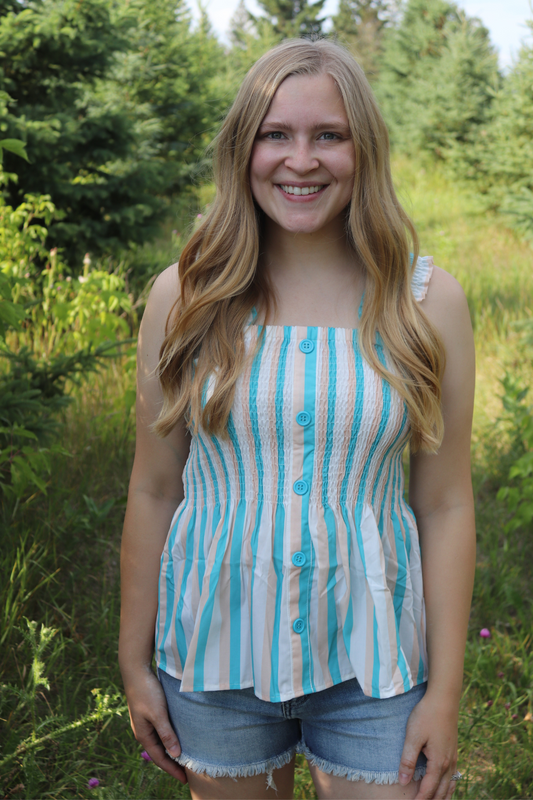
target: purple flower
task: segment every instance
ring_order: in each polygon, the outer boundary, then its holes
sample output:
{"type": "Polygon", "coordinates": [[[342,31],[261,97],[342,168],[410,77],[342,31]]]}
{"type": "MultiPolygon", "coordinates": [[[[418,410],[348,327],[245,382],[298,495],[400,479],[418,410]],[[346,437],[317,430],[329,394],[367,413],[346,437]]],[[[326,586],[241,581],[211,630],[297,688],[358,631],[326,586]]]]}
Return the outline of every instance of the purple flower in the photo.
{"type": "Polygon", "coordinates": [[[505,673],[501,671],[497,673],[497,677],[501,679],[505,677],[505,673]]]}
{"type": "Polygon", "coordinates": [[[90,778],[88,782],[88,788],[95,788],[99,786],[100,782],[97,778],[90,778]]]}
{"type": "Polygon", "coordinates": [[[491,633],[489,629],[485,628],[482,628],[479,634],[481,638],[489,638],[491,637],[491,633]]]}
{"type": "Polygon", "coordinates": [[[492,700],[488,700],[486,705],[489,709],[493,704],[493,701],[492,700]]]}
{"type": "Polygon", "coordinates": [[[141,758],[148,762],[153,760],[152,759],[150,755],[149,755],[147,751],[142,751],[141,754],[141,758]]]}
{"type": "Polygon", "coordinates": [[[202,216],[204,216],[200,213],[197,214],[197,219],[202,219],[202,216]]]}
{"type": "Polygon", "coordinates": [[[510,709],[511,705],[510,703],[505,703],[504,706],[507,710],[510,709]]]}
{"type": "Polygon", "coordinates": [[[512,717],[512,719],[518,719],[518,714],[513,714],[512,717]]]}

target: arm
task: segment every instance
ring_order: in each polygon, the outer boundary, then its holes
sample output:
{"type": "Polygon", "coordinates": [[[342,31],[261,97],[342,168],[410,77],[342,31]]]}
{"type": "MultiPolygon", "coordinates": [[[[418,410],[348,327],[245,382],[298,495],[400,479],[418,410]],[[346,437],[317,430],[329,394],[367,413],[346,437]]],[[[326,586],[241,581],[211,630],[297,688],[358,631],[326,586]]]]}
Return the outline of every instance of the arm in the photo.
{"type": "Polygon", "coordinates": [[[411,459],[410,484],[410,502],[416,517],[420,535],[426,613],[429,668],[428,688],[425,697],[414,709],[408,724],[400,768],[400,783],[407,784],[411,779],[418,754],[422,750],[428,758],[427,771],[416,798],[450,798],[455,784],[449,781],[456,767],[458,711],[462,685],[464,656],[475,566],[475,531],[474,506],[470,469],[470,444],[473,407],[475,370],[473,338],[466,298],[458,282],[442,270],[437,269],[422,307],[442,336],[447,360],[442,386],[442,405],[445,429],[444,440],[437,455],[415,454],[411,459]]]}
{"type": "Polygon", "coordinates": [[[164,694],[151,668],[158,597],[158,582],[160,559],[173,514],[183,498],[182,472],[188,455],[189,440],[185,426],[180,424],[164,439],[159,438],[148,428],[157,417],[162,401],[161,389],[155,373],[167,317],[177,293],[178,281],[176,267],[171,267],[162,274],[155,283],[144,314],[139,334],[137,384],[137,426],[135,458],[129,488],[121,551],[121,619],[119,643],[119,661],[130,712],[131,725],[136,738],[148,752],[156,764],[179,780],[186,782],[184,771],[164,752],[166,748],[175,758],[180,752],[178,740],[169,722],[164,694]]]}

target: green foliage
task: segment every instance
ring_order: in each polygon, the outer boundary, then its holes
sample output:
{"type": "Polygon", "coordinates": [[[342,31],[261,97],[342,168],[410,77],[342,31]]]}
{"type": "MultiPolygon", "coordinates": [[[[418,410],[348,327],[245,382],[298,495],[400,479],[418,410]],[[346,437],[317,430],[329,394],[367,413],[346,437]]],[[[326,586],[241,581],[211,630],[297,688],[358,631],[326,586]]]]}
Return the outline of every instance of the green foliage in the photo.
{"type": "Polygon", "coordinates": [[[27,161],[29,160],[27,156],[26,150],[23,142],[17,139],[0,139],[0,164],[2,163],[3,157],[3,151],[5,150],[25,159],[27,161]]]}
{"type": "Polygon", "coordinates": [[[508,473],[509,486],[504,486],[499,490],[498,499],[506,502],[507,508],[512,515],[505,527],[506,534],[511,535],[520,529],[533,532],[533,407],[527,403],[529,387],[524,387],[509,372],[502,381],[504,392],[502,400],[506,416],[506,422],[512,433],[515,455],[508,473]]]}
{"type": "Polygon", "coordinates": [[[58,259],[57,249],[48,254],[44,245],[48,229],[34,222],[37,217],[48,224],[54,219],[55,209],[49,198],[27,196],[26,201],[16,208],[6,206],[0,197],[0,218],[2,222],[0,237],[0,358],[4,367],[0,372],[0,493],[3,497],[3,511],[7,518],[12,517],[22,500],[36,491],[46,492],[52,454],[64,451],[54,440],[59,428],[58,416],[70,401],[67,392],[69,385],[86,379],[100,368],[108,357],[117,356],[119,344],[128,342],[129,324],[120,314],[130,317],[132,310],[131,299],[125,290],[124,278],[101,270],[90,270],[90,259],[86,259],[83,275],[73,279],[60,274],[65,267],[58,259]],[[41,274],[37,263],[47,260],[47,267],[41,274]]]}
{"type": "Polygon", "coordinates": [[[339,41],[346,45],[361,65],[370,80],[375,80],[379,72],[379,66],[383,53],[383,39],[385,31],[385,27],[395,20],[397,12],[397,3],[389,0],[340,0],[337,13],[332,19],[334,32],[339,41]]]}
{"type": "MultiPolygon", "coordinates": [[[[292,37],[320,35],[326,17],[319,17],[326,0],[316,0],[312,3],[307,0],[258,0],[258,5],[264,12],[263,16],[269,23],[274,33],[282,39],[292,37]]],[[[256,22],[260,19],[250,14],[251,19],[256,22]]]]}
{"type": "MultiPolygon", "coordinates": [[[[4,768],[15,759],[25,756],[32,751],[42,749],[47,743],[68,735],[72,738],[72,733],[85,734],[94,726],[99,726],[110,717],[127,713],[127,706],[119,693],[105,694],[99,689],[92,689],[96,709],[74,720],[66,722],[65,719],[51,713],[43,719],[38,719],[37,708],[38,694],[42,694],[42,689],[50,690],[50,682],[45,671],[46,667],[44,657],[46,650],[50,648],[59,630],[43,625],[38,628],[38,622],[25,619],[26,629],[21,630],[23,644],[30,657],[30,664],[25,683],[21,686],[6,684],[2,685],[0,699],[0,712],[10,696],[17,699],[15,713],[21,717],[26,712],[30,713],[31,731],[27,737],[21,740],[14,751],[0,757],[0,769],[4,768]]],[[[56,657],[63,644],[62,641],[56,649],[56,657]]]]}
{"type": "Polygon", "coordinates": [[[173,195],[188,186],[203,166],[206,146],[214,135],[213,127],[225,109],[226,103],[218,90],[217,79],[225,62],[223,49],[213,33],[205,11],[200,7],[200,22],[192,29],[191,16],[185,0],[120,0],[117,7],[117,21],[128,29],[128,50],[118,54],[115,65],[106,82],[100,86],[100,92],[109,96],[111,102],[116,102],[118,96],[126,100],[131,112],[143,111],[139,118],[146,127],[158,122],[154,128],[151,146],[161,167],[165,193],[173,195]]]}
{"type": "Polygon", "coordinates": [[[169,204],[161,195],[181,191],[195,178],[197,163],[223,106],[209,86],[221,63],[222,51],[204,20],[194,31],[184,1],[158,0],[147,4],[138,0],[110,3],[106,0],[36,0],[28,6],[17,4],[10,12],[0,12],[0,104],[4,105],[0,129],[6,137],[24,140],[31,165],[19,161],[8,152],[5,157],[5,167],[19,178],[7,188],[8,204],[18,208],[27,194],[49,194],[59,213],[49,227],[48,247],[61,247],[70,266],[75,268],[87,250],[95,255],[117,253],[121,247],[142,243],[153,236],[169,204]]]}
{"type": "MultiPolygon", "coordinates": [[[[533,241],[533,141],[531,135],[533,120],[533,47],[531,43],[522,45],[518,58],[494,98],[489,117],[477,136],[469,137],[468,146],[459,156],[456,166],[456,172],[461,173],[480,195],[481,206],[502,212],[508,224],[515,228],[529,241],[533,241]]],[[[533,31],[533,21],[529,21],[530,36],[533,31]]]]}
{"type": "Polygon", "coordinates": [[[496,52],[490,42],[488,32],[476,18],[470,18],[453,3],[446,0],[409,0],[398,25],[387,32],[382,66],[376,90],[383,108],[394,146],[403,152],[413,155],[419,153],[438,159],[450,158],[457,146],[467,141],[486,121],[491,100],[499,81],[496,52]]]}

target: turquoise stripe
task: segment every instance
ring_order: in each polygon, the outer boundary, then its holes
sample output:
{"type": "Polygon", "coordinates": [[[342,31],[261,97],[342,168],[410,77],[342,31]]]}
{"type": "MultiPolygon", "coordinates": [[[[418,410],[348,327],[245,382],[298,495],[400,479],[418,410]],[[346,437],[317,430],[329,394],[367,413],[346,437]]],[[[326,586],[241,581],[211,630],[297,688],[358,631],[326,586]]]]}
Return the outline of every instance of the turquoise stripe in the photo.
{"type": "Polygon", "coordinates": [[[273,564],[276,577],[276,585],[274,627],[272,637],[271,663],[270,702],[278,702],[280,698],[279,675],[280,649],[280,629],[281,607],[283,584],[283,552],[285,521],[285,509],[283,501],[285,490],[285,469],[284,448],[285,440],[284,431],[283,408],[284,387],[286,375],[287,354],[291,339],[291,328],[284,328],[284,336],[280,350],[276,381],[275,404],[278,465],[277,500],[275,515],[275,524],[273,544],[273,564]]]}
{"type": "MultiPolygon", "coordinates": [[[[230,554],[230,684],[229,689],[240,689],[241,642],[241,564],[244,527],[246,512],[246,503],[245,494],[246,490],[244,472],[241,468],[239,472],[239,497],[235,517],[230,554]]],[[[228,422],[228,431],[231,442],[235,450],[236,463],[242,466],[243,462],[239,443],[231,413],[228,422]]]]}
{"type": "Polygon", "coordinates": [[[409,675],[409,669],[401,646],[400,631],[401,616],[406,587],[407,566],[407,562],[404,543],[401,529],[397,515],[394,509],[395,501],[398,492],[397,479],[393,483],[391,503],[391,517],[396,545],[396,553],[398,568],[393,598],[393,602],[395,615],[396,643],[398,654],[398,665],[403,681],[405,691],[408,691],[411,687],[409,675]]]}
{"type": "MultiPolygon", "coordinates": [[[[203,499],[201,515],[200,529],[198,551],[197,562],[198,560],[198,579],[200,591],[201,592],[205,570],[206,562],[204,550],[205,534],[207,523],[207,495],[205,475],[201,463],[201,459],[198,444],[196,446],[196,463],[202,484],[203,494],[203,499]]],[[[198,498],[196,495],[195,502],[198,502],[198,498]]]]}
{"type": "MultiPolygon", "coordinates": [[[[224,462],[221,458],[224,472],[227,492],[223,528],[217,545],[213,567],[209,580],[208,597],[199,621],[198,637],[194,665],[193,691],[204,691],[204,678],[205,656],[213,612],[215,594],[220,574],[220,570],[226,548],[227,539],[229,534],[229,505],[230,491],[227,470],[224,462]]],[[[216,495],[216,499],[218,502],[218,490],[216,474],[206,448],[202,441],[209,463],[216,495]]],[[[210,440],[220,452],[220,446],[213,435],[210,440]]],[[[213,519],[213,533],[218,525],[213,519]]]]}
{"type": "Polygon", "coordinates": [[[336,405],[337,381],[337,361],[335,329],[328,329],[329,368],[328,373],[328,407],[326,433],[326,446],[324,454],[322,493],[322,502],[324,510],[324,519],[328,535],[328,557],[329,565],[326,591],[328,607],[327,615],[328,623],[328,666],[332,680],[336,684],[341,682],[342,678],[339,664],[337,639],[338,631],[335,595],[336,573],[338,567],[336,542],[337,532],[335,521],[335,516],[329,504],[328,493],[329,472],[333,442],[336,405]]]}
{"type": "MultiPolygon", "coordinates": [[[[361,508],[364,501],[365,492],[367,480],[371,465],[378,445],[382,438],[388,422],[390,413],[390,387],[387,381],[382,377],[380,381],[382,389],[383,404],[379,428],[371,447],[362,472],[357,501],[357,506],[361,508]]],[[[373,638],[374,644],[373,670],[372,675],[372,696],[379,697],[379,680],[380,662],[377,631],[377,618],[374,610],[373,624],[374,628],[373,638]]],[[[383,354],[378,351],[378,357],[382,363],[386,366],[383,358],[383,354]]]]}
{"type": "MultiPolygon", "coordinates": [[[[251,537],[252,565],[251,592],[250,625],[250,639],[253,644],[253,618],[254,584],[257,567],[257,553],[258,537],[261,524],[263,508],[263,469],[262,448],[258,422],[257,395],[260,370],[265,344],[265,336],[263,336],[259,349],[253,360],[251,371],[249,395],[250,419],[255,451],[255,462],[257,467],[258,483],[258,499],[255,522],[251,537]]],[[[252,646],[251,660],[252,664],[252,673],[255,678],[254,657],[254,647],[252,646]]]]}
{"type": "MultiPolygon", "coordinates": [[[[193,512],[189,523],[187,527],[185,561],[179,599],[176,611],[175,622],[175,633],[177,646],[181,664],[184,665],[186,660],[188,648],[184,629],[182,623],[181,618],[187,587],[187,582],[193,567],[194,561],[194,532],[196,524],[196,504],[193,504],[193,512]]],[[[190,595],[190,588],[187,593],[190,595]]]]}
{"type": "Polygon", "coordinates": [[[304,695],[316,691],[313,679],[314,669],[312,652],[310,642],[310,606],[314,560],[313,546],[309,526],[309,506],[310,492],[313,481],[313,472],[315,448],[316,395],[317,389],[316,384],[318,340],[318,329],[314,327],[307,327],[307,338],[313,341],[315,345],[312,352],[305,354],[304,387],[304,409],[292,409],[295,414],[302,410],[309,412],[312,417],[312,422],[303,429],[304,448],[302,477],[308,483],[309,491],[302,496],[301,541],[301,549],[306,557],[306,562],[301,568],[299,584],[299,615],[305,622],[305,628],[300,635],[300,639],[302,651],[302,684],[304,695]]]}
{"type": "MultiPolygon", "coordinates": [[[[356,391],[354,413],[346,462],[346,469],[341,486],[340,497],[340,506],[347,531],[350,532],[350,523],[348,519],[346,507],[347,503],[347,489],[354,461],[354,455],[359,435],[363,413],[364,385],[364,373],[361,354],[357,342],[357,333],[355,329],[352,333],[352,345],[354,357],[356,376],[356,391]]],[[[350,645],[354,622],[354,614],[352,598],[350,597],[346,618],[343,628],[343,637],[346,650],[349,655],[350,645]]],[[[356,518],[355,523],[359,551],[361,555],[364,570],[366,571],[364,552],[360,530],[356,518]]],[[[351,536],[347,535],[349,568],[351,566],[351,536]]]]}
{"type": "MultiPolygon", "coordinates": [[[[400,459],[407,440],[404,429],[407,417],[407,409],[404,404],[404,411],[402,421],[396,436],[383,455],[375,478],[372,499],[373,507],[377,490],[385,464],[388,463],[388,475],[384,489],[379,518],[378,528],[382,538],[386,512],[385,505],[390,490],[391,499],[387,507],[389,509],[395,537],[398,571],[393,598],[393,604],[395,613],[396,643],[398,654],[398,666],[400,670],[405,690],[410,689],[409,670],[402,651],[399,630],[402,607],[405,590],[405,578],[407,572],[404,543],[396,514],[393,510],[397,491],[397,473],[396,466],[398,459],[398,453],[392,454],[400,446],[400,459]]],[[[390,400],[390,386],[388,392],[390,400]]]]}
{"type": "MultiPolygon", "coordinates": [[[[183,507],[175,523],[172,527],[168,542],[168,547],[169,559],[164,580],[166,584],[167,600],[167,608],[165,620],[164,630],[158,646],[160,656],[159,665],[162,670],[166,672],[167,660],[166,652],[164,648],[169,633],[173,615],[175,591],[173,561],[172,557],[176,535],[179,523],[186,509],[186,498],[184,498],[183,507]]],[[[162,568],[163,556],[162,553],[160,564],[160,574],[159,587],[163,578],[162,568]]],[[[180,665],[183,667],[185,661],[180,665]]]]}

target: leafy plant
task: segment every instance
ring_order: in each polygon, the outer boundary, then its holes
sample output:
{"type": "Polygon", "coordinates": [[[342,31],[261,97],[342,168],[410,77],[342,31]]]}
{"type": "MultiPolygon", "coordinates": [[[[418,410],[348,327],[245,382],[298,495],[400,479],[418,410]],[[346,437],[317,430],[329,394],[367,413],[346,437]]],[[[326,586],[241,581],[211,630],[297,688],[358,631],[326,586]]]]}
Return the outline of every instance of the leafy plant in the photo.
{"type": "Polygon", "coordinates": [[[501,487],[498,493],[498,499],[506,503],[508,511],[512,514],[511,518],[505,525],[506,534],[511,534],[521,528],[532,530],[533,516],[533,406],[528,404],[529,387],[524,387],[508,373],[502,381],[504,392],[502,399],[507,418],[507,422],[512,428],[513,441],[517,455],[514,460],[508,474],[509,485],[501,487]]]}
{"type": "Polygon", "coordinates": [[[44,658],[45,651],[49,648],[59,630],[25,619],[26,627],[20,631],[31,659],[30,668],[26,672],[26,680],[22,686],[7,684],[1,686],[0,702],[5,704],[9,697],[14,697],[17,702],[14,713],[20,716],[26,711],[30,716],[30,733],[26,738],[22,739],[14,750],[0,758],[0,769],[4,768],[15,759],[25,756],[31,751],[41,748],[47,743],[73,733],[84,734],[93,727],[100,725],[108,718],[121,715],[128,711],[121,693],[104,693],[99,687],[92,690],[95,708],[79,718],[69,721],[52,713],[40,719],[36,711],[37,697],[42,689],[50,690],[50,682],[47,676],[44,658]]]}

